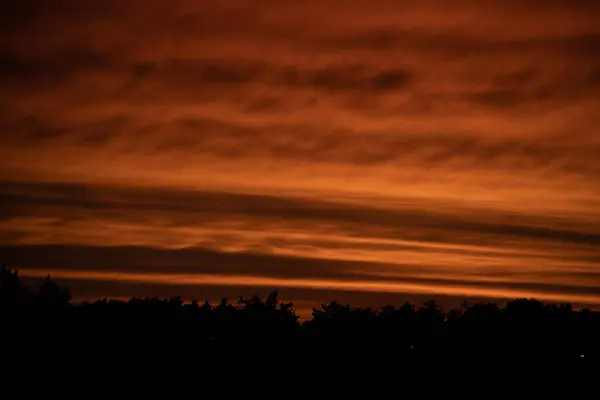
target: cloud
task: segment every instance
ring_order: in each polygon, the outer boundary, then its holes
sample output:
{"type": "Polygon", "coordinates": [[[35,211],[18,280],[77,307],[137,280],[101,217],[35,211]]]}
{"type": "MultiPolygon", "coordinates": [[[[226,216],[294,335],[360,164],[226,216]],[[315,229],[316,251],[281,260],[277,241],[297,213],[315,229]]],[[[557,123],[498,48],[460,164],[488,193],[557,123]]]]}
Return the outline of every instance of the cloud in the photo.
{"type": "Polygon", "coordinates": [[[337,260],[325,260],[251,253],[229,253],[200,248],[174,250],[143,247],[113,247],[91,246],[47,245],[49,246],[5,246],[0,249],[6,263],[18,265],[20,269],[36,269],[43,263],[45,268],[71,270],[101,270],[107,272],[129,272],[155,274],[165,273],[239,275],[258,275],[283,278],[319,277],[337,279],[343,277],[351,278],[347,271],[369,268],[369,264],[337,260]]]}
{"type": "Polygon", "coordinates": [[[123,134],[127,129],[141,129],[130,116],[122,115],[116,115],[98,120],[92,120],[70,125],[59,120],[45,120],[32,114],[19,118],[0,118],[0,129],[12,133],[1,138],[0,143],[14,145],[55,145],[59,142],[84,146],[99,146],[106,145],[123,134]]]}
{"type": "Polygon", "coordinates": [[[23,55],[9,52],[0,54],[0,80],[6,85],[24,84],[30,87],[50,86],[64,84],[73,79],[76,74],[88,73],[98,71],[109,71],[117,68],[115,55],[99,53],[86,48],[77,46],[61,49],[54,54],[41,57],[23,55]]]}
{"type": "Polygon", "coordinates": [[[521,98],[519,92],[503,89],[498,90],[489,90],[476,93],[472,94],[471,97],[472,101],[475,103],[494,108],[501,108],[512,107],[520,103],[522,99],[521,98]]]}
{"type": "Polygon", "coordinates": [[[370,52],[391,51],[422,52],[438,57],[442,56],[448,59],[453,59],[471,57],[475,58],[523,55],[527,52],[535,52],[543,57],[554,56],[572,57],[578,59],[597,60],[597,50],[600,43],[600,32],[581,32],[563,35],[557,35],[553,33],[538,36],[524,35],[515,37],[511,36],[479,35],[468,31],[448,30],[437,31],[414,28],[410,29],[394,27],[385,28],[377,27],[371,27],[363,31],[357,31],[342,35],[329,37],[329,41],[317,43],[314,45],[332,49],[362,50],[370,52]]]}
{"type": "MultiPolygon", "coordinates": [[[[492,297],[509,298],[515,294],[525,297],[533,295],[541,299],[558,299],[570,296],[593,302],[598,286],[576,286],[565,284],[550,284],[539,282],[475,279],[445,278],[397,274],[393,277],[366,273],[352,273],[352,263],[326,260],[263,256],[252,254],[234,254],[214,253],[201,250],[182,250],[172,251],[132,247],[111,248],[76,246],[18,246],[0,248],[0,252],[8,261],[17,260],[24,276],[36,275],[40,271],[37,265],[45,259],[45,269],[53,271],[59,278],[113,280],[121,275],[123,281],[157,284],[166,277],[171,278],[167,281],[176,286],[187,283],[201,285],[203,281],[211,282],[210,274],[222,285],[272,287],[274,283],[286,287],[310,288],[313,280],[316,287],[334,289],[345,284],[351,289],[355,286],[360,290],[377,290],[379,284],[382,292],[419,293],[419,287],[429,287],[432,293],[444,293],[444,289],[453,292],[458,288],[468,294],[469,288],[483,292],[490,290],[492,297]]],[[[362,264],[368,271],[374,265],[362,264]]]]}
{"type": "Polygon", "coordinates": [[[259,59],[228,58],[200,58],[192,56],[185,58],[176,58],[157,61],[127,60],[124,54],[115,51],[96,52],[85,48],[78,47],[63,49],[54,54],[42,56],[24,56],[13,53],[0,54],[0,78],[8,85],[20,87],[40,89],[60,85],[66,85],[87,74],[95,73],[109,75],[121,80],[128,90],[142,87],[150,82],[162,82],[168,85],[171,90],[200,90],[207,86],[223,85],[235,87],[254,84],[263,84],[290,90],[314,89],[334,92],[341,91],[366,91],[373,92],[406,89],[412,78],[412,73],[405,69],[374,70],[358,65],[332,65],[325,67],[309,67],[299,68],[292,65],[282,65],[278,63],[268,63],[259,59]]]}
{"type": "Polygon", "coordinates": [[[376,88],[382,90],[386,90],[393,89],[405,86],[411,79],[411,75],[406,71],[400,70],[393,71],[383,72],[378,74],[372,78],[372,85],[376,88]]]}
{"type": "Polygon", "coordinates": [[[308,67],[300,68],[295,66],[276,63],[267,63],[263,61],[238,59],[213,59],[189,58],[168,60],[162,63],[136,63],[132,70],[135,77],[154,78],[173,84],[210,85],[233,85],[266,84],[288,90],[305,89],[327,90],[332,92],[359,91],[375,92],[384,90],[405,89],[413,76],[407,69],[375,70],[371,71],[363,65],[331,65],[320,68],[308,67]]]}
{"type": "MultiPolygon", "coordinates": [[[[410,165],[415,163],[431,168],[470,169],[517,171],[542,171],[546,174],[577,174],[585,176],[596,174],[600,167],[596,155],[600,150],[600,144],[588,137],[580,142],[572,142],[570,134],[557,135],[551,140],[512,137],[500,138],[479,136],[473,133],[439,134],[435,132],[421,133],[392,129],[380,131],[324,129],[318,125],[236,123],[208,118],[184,118],[168,121],[145,124],[134,115],[117,115],[102,119],[73,123],[42,119],[32,116],[0,122],[2,129],[13,133],[0,139],[0,143],[16,145],[30,143],[84,146],[93,148],[104,145],[113,147],[115,152],[129,153],[133,151],[153,155],[169,153],[217,157],[224,160],[259,159],[372,167],[386,165],[410,165]],[[143,134],[144,140],[137,139],[143,134]]],[[[469,95],[472,102],[492,108],[512,107],[516,103],[526,101],[513,91],[485,91],[469,95]]]]}
{"type": "Polygon", "coordinates": [[[554,226],[551,216],[546,219],[523,215],[513,222],[508,222],[509,215],[504,215],[500,212],[492,213],[465,208],[457,208],[446,211],[432,211],[424,207],[412,206],[388,208],[375,207],[358,203],[346,203],[309,198],[227,192],[182,190],[69,184],[3,182],[0,186],[2,195],[5,200],[4,217],[9,219],[20,216],[53,217],[58,215],[69,216],[69,210],[91,210],[96,215],[106,212],[105,217],[125,213],[134,216],[141,212],[165,216],[175,225],[183,224],[212,223],[232,218],[247,219],[256,223],[275,221],[293,221],[297,223],[326,224],[358,235],[409,238],[415,240],[441,241],[451,243],[480,243],[519,239],[588,245],[600,244],[600,233],[596,232],[593,225],[582,226],[583,230],[558,228],[554,226]]]}
{"type": "Polygon", "coordinates": [[[351,66],[343,69],[337,68],[326,68],[310,73],[309,83],[315,87],[334,91],[345,90],[379,91],[383,90],[400,89],[407,86],[411,79],[411,73],[405,70],[394,70],[378,72],[370,76],[363,72],[363,68],[351,66]]]}
{"type": "Polygon", "coordinates": [[[563,104],[579,100],[590,99],[597,94],[598,88],[594,80],[594,69],[584,69],[580,71],[562,71],[557,74],[543,76],[540,72],[524,69],[493,77],[487,88],[471,92],[465,93],[465,99],[475,104],[495,109],[511,110],[522,112],[531,107],[540,107],[543,103],[553,108],[558,108],[563,104]]]}
{"type": "MultiPolygon", "coordinates": [[[[491,296],[537,288],[542,292],[575,294],[577,286],[593,287],[598,261],[598,183],[600,143],[596,134],[599,60],[598,1],[549,0],[542,8],[534,0],[493,2],[435,0],[429,2],[381,0],[367,6],[363,1],[349,0],[342,7],[330,0],[309,2],[266,0],[258,7],[245,1],[213,2],[150,0],[143,5],[114,0],[53,1],[8,1],[0,14],[0,150],[0,239],[4,245],[65,245],[64,254],[80,257],[82,265],[89,265],[83,246],[103,260],[109,247],[134,246],[112,258],[135,256],[151,263],[153,256],[232,263],[232,273],[286,279],[279,269],[259,263],[283,262],[296,279],[314,274],[315,290],[342,291],[335,281],[353,281],[346,291],[375,290],[356,281],[397,279],[381,275],[395,268],[421,276],[401,284],[413,291],[439,289],[449,296],[456,285],[465,293],[491,296]],[[483,274],[491,280],[504,270],[504,283],[484,283],[483,274]]],[[[45,254],[44,247],[30,247],[31,251],[45,254]]]]}

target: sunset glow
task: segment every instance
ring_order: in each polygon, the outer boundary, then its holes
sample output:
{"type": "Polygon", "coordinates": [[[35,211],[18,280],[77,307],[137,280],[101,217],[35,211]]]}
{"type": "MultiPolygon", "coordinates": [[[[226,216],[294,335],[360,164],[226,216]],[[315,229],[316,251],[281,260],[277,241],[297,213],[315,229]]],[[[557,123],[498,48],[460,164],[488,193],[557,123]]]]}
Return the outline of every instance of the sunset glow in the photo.
{"type": "Polygon", "coordinates": [[[8,2],[0,16],[0,137],[0,260],[19,269],[24,277],[54,276],[67,281],[75,297],[137,295],[154,289],[177,295],[183,286],[198,285],[197,296],[202,299],[208,285],[219,289],[209,295],[235,297],[241,289],[280,288],[284,298],[305,303],[307,290],[363,292],[355,301],[377,305],[383,293],[393,293],[400,302],[409,296],[498,299],[527,297],[599,307],[600,294],[600,2],[583,0],[430,1],[286,0],[239,1],[149,0],[144,3],[118,0],[40,1],[8,2]]]}

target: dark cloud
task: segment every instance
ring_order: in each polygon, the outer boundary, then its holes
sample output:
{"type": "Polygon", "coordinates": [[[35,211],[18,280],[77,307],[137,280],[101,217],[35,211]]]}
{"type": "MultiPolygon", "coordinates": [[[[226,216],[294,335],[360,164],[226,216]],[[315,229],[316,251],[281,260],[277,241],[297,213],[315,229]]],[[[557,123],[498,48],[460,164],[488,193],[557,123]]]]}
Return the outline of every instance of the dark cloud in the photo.
{"type": "Polygon", "coordinates": [[[361,86],[361,82],[357,75],[359,74],[360,68],[346,70],[344,74],[341,74],[339,70],[331,68],[327,68],[321,70],[315,71],[310,78],[310,84],[316,87],[321,87],[330,90],[342,90],[355,89],[361,86]]]}
{"type": "Polygon", "coordinates": [[[147,274],[173,273],[196,274],[209,274],[258,276],[285,278],[322,278],[337,279],[345,277],[349,279],[359,279],[356,275],[348,274],[353,270],[357,272],[363,268],[375,267],[377,263],[361,263],[349,261],[292,257],[253,253],[227,253],[204,249],[190,249],[172,250],[143,247],[112,247],[90,246],[47,245],[45,246],[0,246],[0,253],[4,261],[21,269],[40,268],[42,263],[44,268],[66,270],[94,270],[108,272],[131,272],[147,274]]]}
{"type": "Polygon", "coordinates": [[[51,145],[59,143],[86,146],[98,146],[105,145],[112,140],[133,129],[141,129],[129,115],[116,115],[106,118],[75,123],[66,123],[60,119],[44,119],[32,114],[20,118],[8,117],[0,118],[0,130],[9,133],[0,137],[0,144],[25,145],[51,145]]]}
{"type": "Polygon", "coordinates": [[[394,71],[389,71],[380,73],[376,75],[372,78],[371,83],[373,87],[380,90],[384,90],[395,89],[400,88],[408,84],[411,79],[411,75],[408,71],[402,70],[398,70],[394,71]]]}
{"type": "MultiPolygon", "coordinates": [[[[206,153],[225,158],[232,157],[257,157],[261,158],[349,164],[364,166],[411,163],[417,160],[439,167],[457,162],[468,166],[486,169],[505,168],[520,170],[527,168],[537,169],[551,165],[555,172],[564,171],[585,174],[596,173],[600,167],[596,161],[596,154],[600,150],[596,144],[579,145],[569,141],[567,136],[551,141],[525,140],[513,138],[497,139],[461,134],[450,135],[424,134],[418,135],[400,131],[375,132],[344,130],[334,130],[326,131],[318,126],[290,126],[286,125],[260,126],[236,125],[208,119],[188,119],[175,123],[172,129],[177,133],[158,142],[156,152],[180,148],[193,149],[200,153],[206,153]]],[[[511,101],[520,101],[518,95],[511,92],[505,95],[493,93],[479,93],[474,99],[487,105],[508,107],[514,105],[511,101]]]]}
{"type": "Polygon", "coordinates": [[[477,35],[456,31],[449,31],[435,32],[419,29],[400,29],[396,27],[384,28],[379,28],[333,37],[326,41],[318,41],[314,46],[335,49],[359,50],[372,51],[387,51],[426,52],[432,55],[452,58],[463,57],[478,57],[494,55],[518,56],[525,55],[529,52],[535,52],[545,56],[550,55],[558,55],[598,61],[598,52],[600,44],[600,34],[590,33],[577,34],[562,36],[548,36],[516,38],[512,37],[491,37],[483,35],[477,35]]]}
{"type": "Polygon", "coordinates": [[[531,41],[534,45],[538,43],[542,45],[547,45],[550,49],[562,52],[567,55],[585,58],[592,62],[600,62],[600,33],[590,33],[570,37],[566,37],[555,38],[537,41],[531,41]]]}
{"type": "Polygon", "coordinates": [[[124,273],[129,272],[160,276],[160,274],[214,274],[231,276],[234,280],[236,275],[249,276],[273,277],[288,279],[331,279],[335,280],[427,285],[437,287],[449,286],[520,290],[531,293],[550,294],[572,294],[592,295],[600,291],[600,286],[578,286],[566,284],[505,280],[489,281],[485,279],[461,279],[460,275],[452,271],[445,271],[449,278],[418,276],[410,276],[413,272],[426,270],[426,266],[417,267],[413,270],[396,266],[397,274],[393,277],[372,275],[363,271],[375,270],[382,265],[321,259],[262,255],[247,253],[224,253],[212,252],[200,249],[166,250],[142,247],[42,246],[1,246],[0,253],[4,260],[19,267],[25,274],[29,268],[38,269],[42,263],[46,269],[53,270],[96,271],[105,273],[116,272],[124,273]]]}
{"type": "Polygon", "coordinates": [[[492,78],[489,88],[469,93],[466,95],[467,101],[490,108],[507,109],[524,106],[533,103],[538,103],[541,99],[543,92],[539,90],[535,94],[535,84],[538,79],[539,72],[534,71],[530,69],[521,69],[516,71],[504,74],[500,74],[492,78]]]}
{"type": "Polygon", "coordinates": [[[83,47],[72,47],[58,50],[55,54],[44,56],[27,56],[15,53],[0,53],[0,82],[6,85],[13,84],[24,84],[29,87],[43,85],[56,85],[64,83],[72,79],[74,75],[96,71],[109,71],[117,68],[116,56],[109,53],[102,54],[83,47]]]}
{"type": "MultiPolygon", "coordinates": [[[[544,3],[545,7],[562,11],[575,11],[587,13],[590,12],[600,12],[600,4],[594,0],[549,0],[544,3]]],[[[505,2],[510,9],[519,10],[524,9],[534,11],[539,9],[539,2],[536,0],[511,0],[505,2]]]]}
{"type": "Polygon", "coordinates": [[[30,115],[16,120],[8,120],[0,121],[0,129],[11,134],[3,135],[0,142],[7,143],[32,143],[50,141],[66,137],[71,137],[72,131],[70,128],[56,124],[52,122],[42,120],[34,115],[30,115]]]}
{"type": "Polygon", "coordinates": [[[524,100],[522,97],[520,92],[506,89],[492,89],[471,94],[469,97],[474,103],[493,108],[509,108],[520,104],[524,100]]]}
{"type": "MultiPolygon", "coordinates": [[[[0,142],[17,144],[59,141],[64,144],[86,146],[98,146],[114,140],[121,148],[151,155],[162,154],[166,152],[193,152],[197,155],[210,155],[225,159],[256,158],[317,163],[334,163],[369,167],[388,164],[409,165],[414,162],[424,163],[436,168],[456,165],[472,168],[520,171],[528,169],[533,171],[552,167],[544,173],[568,173],[586,176],[600,171],[596,156],[600,150],[598,143],[582,143],[571,140],[573,135],[561,135],[547,141],[513,138],[488,138],[470,134],[419,134],[394,130],[378,131],[327,129],[314,125],[289,125],[281,124],[267,125],[234,123],[208,118],[183,118],[166,122],[141,123],[135,116],[124,114],[75,124],[37,118],[33,115],[18,119],[0,120],[0,129],[11,134],[3,136],[0,142]],[[146,139],[141,141],[136,138],[142,136],[146,139]]],[[[518,92],[510,90],[491,91],[468,94],[470,100],[481,106],[506,109],[525,101],[518,92]]]]}
{"type": "Polygon", "coordinates": [[[133,67],[131,72],[133,77],[139,79],[144,78],[149,76],[155,71],[156,67],[155,63],[149,62],[137,62],[133,67]]]}
{"type": "Polygon", "coordinates": [[[229,60],[199,59],[189,58],[191,59],[182,59],[168,60],[162,64],[156,64],[155,73],[157,78],[162,79],[166,79],[167,83],[201,84],[213,84],[238,85],[264,81],[271,67],[264,63],[259,61],[233,59],[229,60]]]}
{"type": "MultiPolygon", "coordinates": [[[[300,251],[310,252],[323,249],[346,250],[350,249],[384,254],[388,252],[402,253],[407,251],[417,253],[425,251],[430,255],[438,254],[445,255],[504,258],[509,257],[531,260],[531,262],[542,263],[549,261],[548,255],[538,253],[526,246],[521,246],[518,253],[508,253],[483,247],[465,248],[439,247],[393,242],[374,242],[368,241],[358,242],[354,241],[348,242],[318,238],[312,239],[277,237],[265,238],[264,243],[273,248],[290,249],[296,249],[300,251]]],[[[600,255],[591,255],[587,254],[581,255],[565,253],[563,260],[574,262],[579,261],[596,263],[600,260],[600,255]]],[[[509,270],[503,273],[510,274],[509,270]]],[[[558,256],[551,259],[562,258],[558,256]]],[[[593,274],[587,277],[593,278],[593,274]]],[[[491,272],[486,271],[484,275],[491,272]]],[[[600,272],[597,277],[600,278],[600,272]]]]}
{"type": "Polygon", "coordinates": [[[595,85],[600,85],[600,67],[598,68],[596,68],[589,71],[587,75],[588,75],[588,79],[590,84],[595,85]]]}
{"type": "Polygon", "coordinates": [[[405,89],[411,82],[413,78],[413,74],[409,71],[405,69],[387,70],[371,73],[367,72],[361,67],[335,67],[309,72],[309,81],[313,86],[325,88],[329,90],[336,90],[373,91],[381,91],[397,89],[405,89]]]}
{"type": "Polygon", "coordinates": [[[531,83],[537,79],[541,71],[528,68],[518,69],[505,74],[501,74],[493,78],[494,84],[500,87],[521,87],[530,83],[531,83]]]}
{"type": "Polygon", "coordinates": [[[502,214],[487,215],[470,209],[456,210],[453,214],[431,211],[418,207],[406,207],[399,209],[391,209],[302,198],[219,192],[183,191],[152,189],[144,190],[120,187],[79,185],[75,184],[39,184],[3,182],[0,186],[5,205],[4,218],[25,215],[48,212],[63,215],[67,209],[95,210],[94,214],[109,211],[120,213],[152,212],[170,215],[177,224],[203,223],[236,217],[243,218],[257,218],[265,222],[281,220],[302,223],[320,222],[337,225],[341,229],[349,229],[368,236],[394,236],[405,239],[467,243],[480,243],[491,240],[499,244],[505,240],[524,239],[585,245],[600,245],[600,233],[593,229],[584,231],[569,230],[552,227],[551,219],[546,222],[546,226],[540,224],[540,219],[522,217],[514,222],[501,222],[502,214]]]}
{"type": "Polygon", "coordinates": [[[516,112],[521,112],[532,107],[551,107],[558,108],[570,103],[585,99],[591,99],[597,95],[598,89],[595,80],[595,69],[587,67],[574,70],[564,71],[542,78],[540,73],[527,69],[519,70],[506,74],[501,74],[492,78],[488,88],[467,93],[464,97],[468,101],[474,104],[487,107],[493,109],[512,110],[516,112]]]}
{"type": "Polygon", "coordinates": [[[408,276],[404,277],[400,276],[396,278],[384,279],[386,281],[422,284],[436,286],[467,286],[467,287],[512,289],[537,292],[544,293],[577,294],[588,294],[592,295],[597,294],[600,289],[600,285],[592,286],[579,286],[564,284],[551,284],[535,282],[528,282],[524,280],[519,282],[499,281],[493,282],[482,280],[464,280],[453,278],[435,278],[419,277],[417,278],[408,276]]]}
{"type": "Polygon", "coordinates": [[[242,85],[252,83],[262,83],[276,86],[280,85],[289,89],[310,88],[331,91],[376,91],[406,88],[412,78],[412,73],[405,69],[397,69],[378,71],[367,68],[363,65],[333,65],[322,68],[305,67],[301,68],[291,65],[268,64],[260,61],[237,59],[226,60],[196,59],[191,58],[166,61],[162,64],[152,63],[137,63],[133,69],[133,75],[137,77],[145,77],[153,76],[172,84],[182,83],[191,84],[221,84],[242,85]]]}
{"type": "MultiPolygon", "coordinates": [[[[401,69],[377,72],[373,74],[369,74],[363,66],[355,66],[339,67],[330,67],[314,71],[308,71],[309,78],[307,83],[318,88],[322,88],[335,91],[344,90],[383,91],[381,90],[401,89],[407,86],[411,80],[412,75],[409,71],[401,69]]],[[[300,71],[300,77],[302,72],[300,71]]]]}
{"type": "Polygon", "coordinates": [[[0,5],[0,31],[7,33],[14,29],[20,28],[22,29],[35,28],[35,23],[63,12],[70,12],[77,7],[77,3],[67,0],[59,0],[55,1],[51,4],[43,0],[5,0],[0,5]]]}

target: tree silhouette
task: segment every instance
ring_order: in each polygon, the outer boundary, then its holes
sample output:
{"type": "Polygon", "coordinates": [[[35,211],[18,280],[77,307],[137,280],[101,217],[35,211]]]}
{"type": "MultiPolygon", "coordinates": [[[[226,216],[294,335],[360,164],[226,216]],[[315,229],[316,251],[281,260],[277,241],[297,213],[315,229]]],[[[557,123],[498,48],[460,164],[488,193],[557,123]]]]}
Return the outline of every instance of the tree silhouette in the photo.
{"type": "Polygon", "coordinates": [[[4,265],[0,269],[0,307],[23,305],[30,303],[33,298],[33,294],[30,289],[22,285],[19,278],[18,271],[13,270],[4,265]]]}
{"type": "Polygon", "coordinates": [[[66,288],[61,288],[59,285],[52,281],[50,275],[48,275],[40,287],[38,292],[35,296],[34,302],[38,305],[48,307],[61,307],[68,306],[72,296],[66,288]]]}
{"type": "Polygon", "coordinates": [[[135,298],[123,302],[104,298],[93,302],[71,303],[70,292],[47,276],[35,293],[22,285],[17,271],[3,266],[0,272],[0,319],[3,337],[16,348],[41,349],[45,342],[66,351],[91,357],[113,357],[134,360],[151,353],[157,360],[176,356],[181,363],[196,360],[225,360],[243,355],[248,361],[268,357],[281,363],[292,360],[318,361],[322,368],[343,368],[350,356],[372,366],[400,363],[426,362],[434,365],[445,360],[470,361],[476,366],[485,363],[524,362],[531,366],[534,362],[589,363],[599,357],[600,313],[587,309],[576,310],[569,304],[546,304],[534,299],[515,299],[502,306],[493,302],[463,303],[460,307],[445,312],[434,300],[417,307],[407,302],[401,306],[385,305],[378,309],[359,307],[332,301],[313,309],[311,320],[300,322],[292,303],[282,303],[276,290],[265,296],[240,297],[235,305],[224,298],[214,306],[210,302],[186,301],[180,296],[164,299],[156,297],[135,298]]]}

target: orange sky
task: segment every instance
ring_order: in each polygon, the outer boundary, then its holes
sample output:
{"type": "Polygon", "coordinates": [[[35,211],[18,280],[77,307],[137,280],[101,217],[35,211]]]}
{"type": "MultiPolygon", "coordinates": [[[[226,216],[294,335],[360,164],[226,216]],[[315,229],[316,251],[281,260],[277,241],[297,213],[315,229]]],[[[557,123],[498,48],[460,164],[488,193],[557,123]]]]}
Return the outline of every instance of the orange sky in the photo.
{"type": "Polygon", "coordinates": [[[415,1],[301,1],[281,0],[241,1],[149,0],[142,3],[114,0],[7,1],[0,15],[0,190],[3,205],[0,214],[0,259],[20,269],[23,276],[36,276],[50,272],[68,282],[76,297],[189,293],[187,287],[198,285],[197,296],[235,296],[241,291],[277,287],[298,302],[316,301],[311,289],[325,300],[346,292],[350,301],[378,303],[392,292],[400,302],[413,296],[498,299],[522,296],[597,306],[600,302],[600,133],[600,2],[595,0],[415,1]]]}

